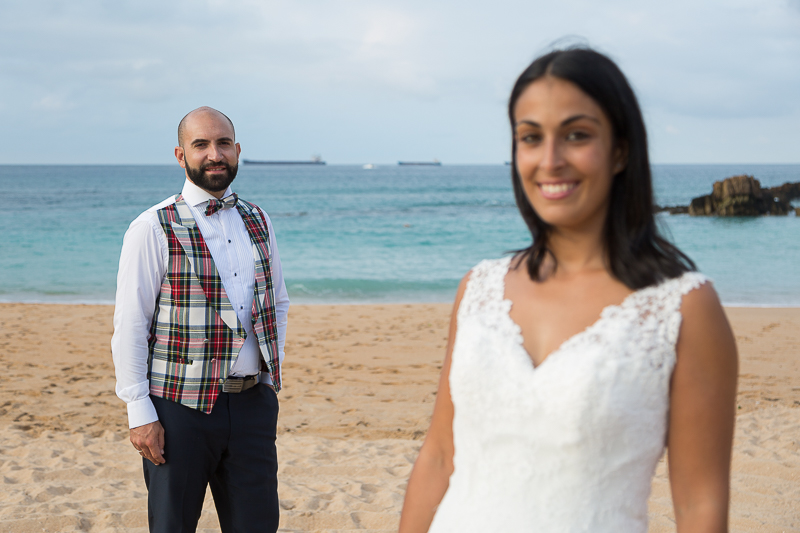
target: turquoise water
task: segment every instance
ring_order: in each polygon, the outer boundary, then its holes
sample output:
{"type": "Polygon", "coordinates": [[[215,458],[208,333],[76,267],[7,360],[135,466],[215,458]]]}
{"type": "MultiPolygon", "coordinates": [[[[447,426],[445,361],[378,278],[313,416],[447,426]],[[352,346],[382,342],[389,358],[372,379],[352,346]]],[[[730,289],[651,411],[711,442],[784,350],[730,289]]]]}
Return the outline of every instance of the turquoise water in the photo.
{"type": "MultiPolygon", "coordinates": [[[[290,296],[296,302],[395,302],[450,301],[463,274],[482,258],[501,256],[504,252],[525,246],[530,238],[514,206],[507,166],[380,167],[369,171],[357,166],[293,167],[255,167],[242,165],[235,183],[237,192],[267,209],[275,227],[290,296]]],[[[112,303],[121,238],[130,221],[143,210],[182,188],[183,171],[176,166],[0,166],[0,185],[7,199],[0,213],[0,301],[87,302],[112,303]]],[[[769,217],[754,219],[712,219],[659,215],[661,225],[715,283],[726,304],[800,306],[800,217],[769,217]]],[[[800,179],[800,165],[662,165],[654,167],[657,200],[661,205],[686,204],[693,197],[710,192],[712,182],[741,172],[755,175],[766,187],[800,179]]]]}

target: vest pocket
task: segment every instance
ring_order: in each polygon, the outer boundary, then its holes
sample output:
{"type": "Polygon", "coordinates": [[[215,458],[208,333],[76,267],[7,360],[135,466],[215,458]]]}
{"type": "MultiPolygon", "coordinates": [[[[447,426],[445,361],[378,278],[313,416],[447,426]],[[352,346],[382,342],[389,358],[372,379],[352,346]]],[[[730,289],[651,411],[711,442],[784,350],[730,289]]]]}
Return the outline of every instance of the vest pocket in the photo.
{"type": "Polygon", "coordinates": [[[153,359],[175,363],[185,364],[190,365],[193,363],[193,360],[184,355],[173,353],[167,351],[159,350],[157,345],[155,346],[153,352],[153,359]]]}
{"type": "Polygon", "coordinates": [[[189,365],[196,361],[201,361],[212,356],[207,353],[208,348],[208,344],[205,339],[193,339],[184,341],[178,340],[157,339],[152,348],[153,358],[164,361],[189,365]]]}

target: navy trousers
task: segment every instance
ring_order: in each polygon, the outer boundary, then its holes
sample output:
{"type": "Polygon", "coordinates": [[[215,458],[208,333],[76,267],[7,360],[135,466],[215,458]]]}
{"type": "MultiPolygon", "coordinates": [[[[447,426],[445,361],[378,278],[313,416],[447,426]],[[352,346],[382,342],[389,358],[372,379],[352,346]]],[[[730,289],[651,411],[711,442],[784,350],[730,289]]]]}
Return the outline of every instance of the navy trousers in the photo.
{"type": "Polygon", "coordinates": [[[158,466],[143,458],[145,484],[148,490],[148,519],[151,533],[192,533],[196,531],[207,486],[210,486],[223,533],[276,533],[279,521],[279,504],[277,490],[277,455],[275,446],[278,405],[276,393],[267,385],[260,384],[242,393],[221,393],[209,415],[166,399],[150,396],[165,432],[165,463],[158,466]]]}

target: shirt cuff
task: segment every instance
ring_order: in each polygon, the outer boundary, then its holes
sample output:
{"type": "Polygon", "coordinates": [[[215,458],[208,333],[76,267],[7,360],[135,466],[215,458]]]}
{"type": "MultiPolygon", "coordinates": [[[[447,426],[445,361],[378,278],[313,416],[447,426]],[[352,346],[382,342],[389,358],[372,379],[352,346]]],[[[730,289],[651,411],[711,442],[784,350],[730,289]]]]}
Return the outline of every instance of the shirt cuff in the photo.
{"type": "Polygon", "coordinates": [[[149,396],[144,398],[127,403],[127,409],[130,429],[145,425],[153,422],[158,421],[158,416],[153,404],[149,396]]]}

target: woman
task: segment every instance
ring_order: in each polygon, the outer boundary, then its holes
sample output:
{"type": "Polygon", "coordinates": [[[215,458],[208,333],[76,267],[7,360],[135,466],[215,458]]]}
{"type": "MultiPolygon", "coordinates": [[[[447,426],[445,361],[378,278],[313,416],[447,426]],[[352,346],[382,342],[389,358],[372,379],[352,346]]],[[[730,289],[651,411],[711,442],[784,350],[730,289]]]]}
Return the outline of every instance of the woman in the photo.
{"type": "Polygon", "coordinates": [[[512,132],[512,176],[517,205],[532,234],[534,243],[511,258],[481,262],[462,280],[455,303],[448,346],[431,425],[410,478],[400,526],[400,532],[647,532],[647,505],[652,475],[666,444],[678,532],[727,532],[729,475],[738,361],[733,336],[711,282],[694,271],[693,263],[659,234],[655,222],[645,128],[636,98],[620,69],[608,58],[587,48],[553,52],[536,59],[518,78],[508,103],[512,132]]]}

